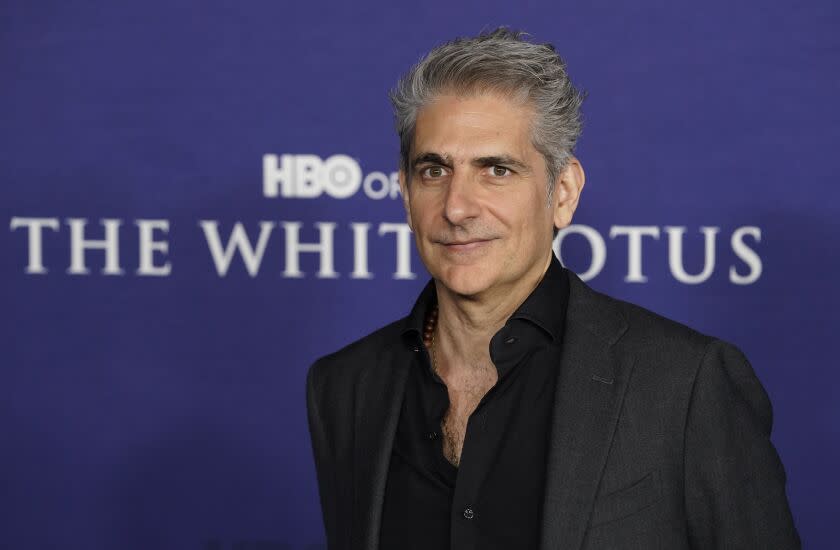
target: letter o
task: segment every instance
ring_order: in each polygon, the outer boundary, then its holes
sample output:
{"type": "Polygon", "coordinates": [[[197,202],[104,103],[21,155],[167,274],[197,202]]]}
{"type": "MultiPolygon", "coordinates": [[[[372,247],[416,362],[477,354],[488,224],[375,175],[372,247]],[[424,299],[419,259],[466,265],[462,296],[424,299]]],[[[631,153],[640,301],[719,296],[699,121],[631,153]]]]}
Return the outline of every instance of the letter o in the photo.
{"type": "Polygon", "coordinates": [[[588,281],[597,276],[602,270],[606,261],[606,247],[604,239],[594,228],[580,224],[572,224],[560,230],[554,242],[553,248],[559,259],[563,263],[561,250],[563,239],[570,234],[579,234],[585,237],[590,246],[591,252],[591,262],[589,268],[584,272],[577,275],[584,281],[588,281]]]}
{"type": "Polygon", "coordinates": [[[352,158],[346,155],[337,154],[330,157],[324,162],[322,174],[322,184],[326,192],[332,197],[342,199],[347,198],[353,195],[357,192],[362,181],[362,172],[357,162],[352,158]]]}
{"type": "Polygon", "coordinates": [[[363,182],[363,189],[366,196],[372,199],[379,200],[383,199],[388,196],[390,183],[387,175],[381,172],[374,171],[366,175],[363,182]],[[374,183],[378,182],[380,188],[374,189],[374,183]]]}

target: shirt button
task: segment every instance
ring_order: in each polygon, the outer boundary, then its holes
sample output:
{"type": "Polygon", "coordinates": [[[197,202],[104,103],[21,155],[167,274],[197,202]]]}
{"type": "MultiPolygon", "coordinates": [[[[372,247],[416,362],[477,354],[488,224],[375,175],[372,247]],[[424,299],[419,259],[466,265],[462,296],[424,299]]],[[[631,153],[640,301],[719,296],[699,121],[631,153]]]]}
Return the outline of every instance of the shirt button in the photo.
{"type": "Polygon", "coordinates": [[[468,507],[466,509],[465,507],[463,514],[466,519],[472,519],[474,516],[474,512],[472,508],[468,507]]]}
{"type": "Polygon", "coordinates": [[[509,344],[508,345],[515,343],[517,340],[517,338],[516,337],[510,337],[505,340],[505,344],[509,344]]]}

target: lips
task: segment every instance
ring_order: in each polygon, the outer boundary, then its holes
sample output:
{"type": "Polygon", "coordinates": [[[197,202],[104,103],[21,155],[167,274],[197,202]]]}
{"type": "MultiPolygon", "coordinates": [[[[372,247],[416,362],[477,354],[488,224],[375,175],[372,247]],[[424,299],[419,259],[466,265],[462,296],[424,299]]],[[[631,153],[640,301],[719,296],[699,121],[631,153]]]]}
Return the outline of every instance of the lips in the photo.
{"type": "Polygon", "coordinates": [[[470,252],[480,249],[492,241],[489,239],[486,240],[482,239],[473,239],[473,240],[449,242],[442,243],[447,250],[454,252],[470,252]]]}

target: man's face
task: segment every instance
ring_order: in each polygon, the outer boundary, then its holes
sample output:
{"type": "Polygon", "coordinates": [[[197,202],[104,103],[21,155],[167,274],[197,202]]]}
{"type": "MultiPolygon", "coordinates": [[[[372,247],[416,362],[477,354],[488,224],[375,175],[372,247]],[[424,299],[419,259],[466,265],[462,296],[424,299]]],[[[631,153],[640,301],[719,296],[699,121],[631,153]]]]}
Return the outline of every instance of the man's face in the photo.
{"type": "Polygon", "coordinates": [[[554,224],[560,227],[569,223],[562,215],[560,205],[569,195],[558,185],[550,207],[547,202],[547,178],[545,160],[532,144],[530,130],[533,112],[529,105],[515,102],[502,95],[485,94],[468,96],[442,95],[418,112],[412,150],[409,158],[410,182],[401,174],[404,201],[420,255],[430,274],[452,292],[464,296],[478,296],[508,292],[522,281],[536,282],[548,264],[554,224]]]}

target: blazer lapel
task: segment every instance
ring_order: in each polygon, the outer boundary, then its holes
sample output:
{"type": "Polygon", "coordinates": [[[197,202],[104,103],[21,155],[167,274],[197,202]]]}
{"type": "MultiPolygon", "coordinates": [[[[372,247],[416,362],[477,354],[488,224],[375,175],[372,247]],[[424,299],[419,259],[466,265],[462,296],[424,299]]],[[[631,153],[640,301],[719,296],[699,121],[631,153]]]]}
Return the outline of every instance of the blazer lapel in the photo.
{"type": "MultiPolygon", "coordinates": [[[[542,523],[541,549],[580,548],[619,415],[623,398],[635,357],[616,352],[615,345],[627,328],[627,322],[609,299],[593,291],[569,271],[570,290],[563,346],[559,368],[548,454],[542,523]]],[[[351,546],[354,550],[377,550],[388,469],[410,362],[398,346],[391,346],[381,353],[376,364],[363,373],[356,388],[353,499],[351,546]]]]}
{"type": "Polygon", "coordinates": [[[570,290],[563,346],[559,368],[549,445],[542,521],[541,550],[580,549],[618,418],[635,357],[617,353],[615,344],[628,327],[626,321],[610,299],[593,291],[569,271],[570,290]]]}
{"type": "Polygon", "coordinates": [[[366,370],[362,375],[356,390],[355,442],[354,447],[353,514],[351,536],[351,548],[355,550],[374,550],[378,548],[381,519],[388,469],[403,398],[409,363],[405,357],[400,359],[398,346],[391,346],[381,353],[375,366],[366,370]]]}

